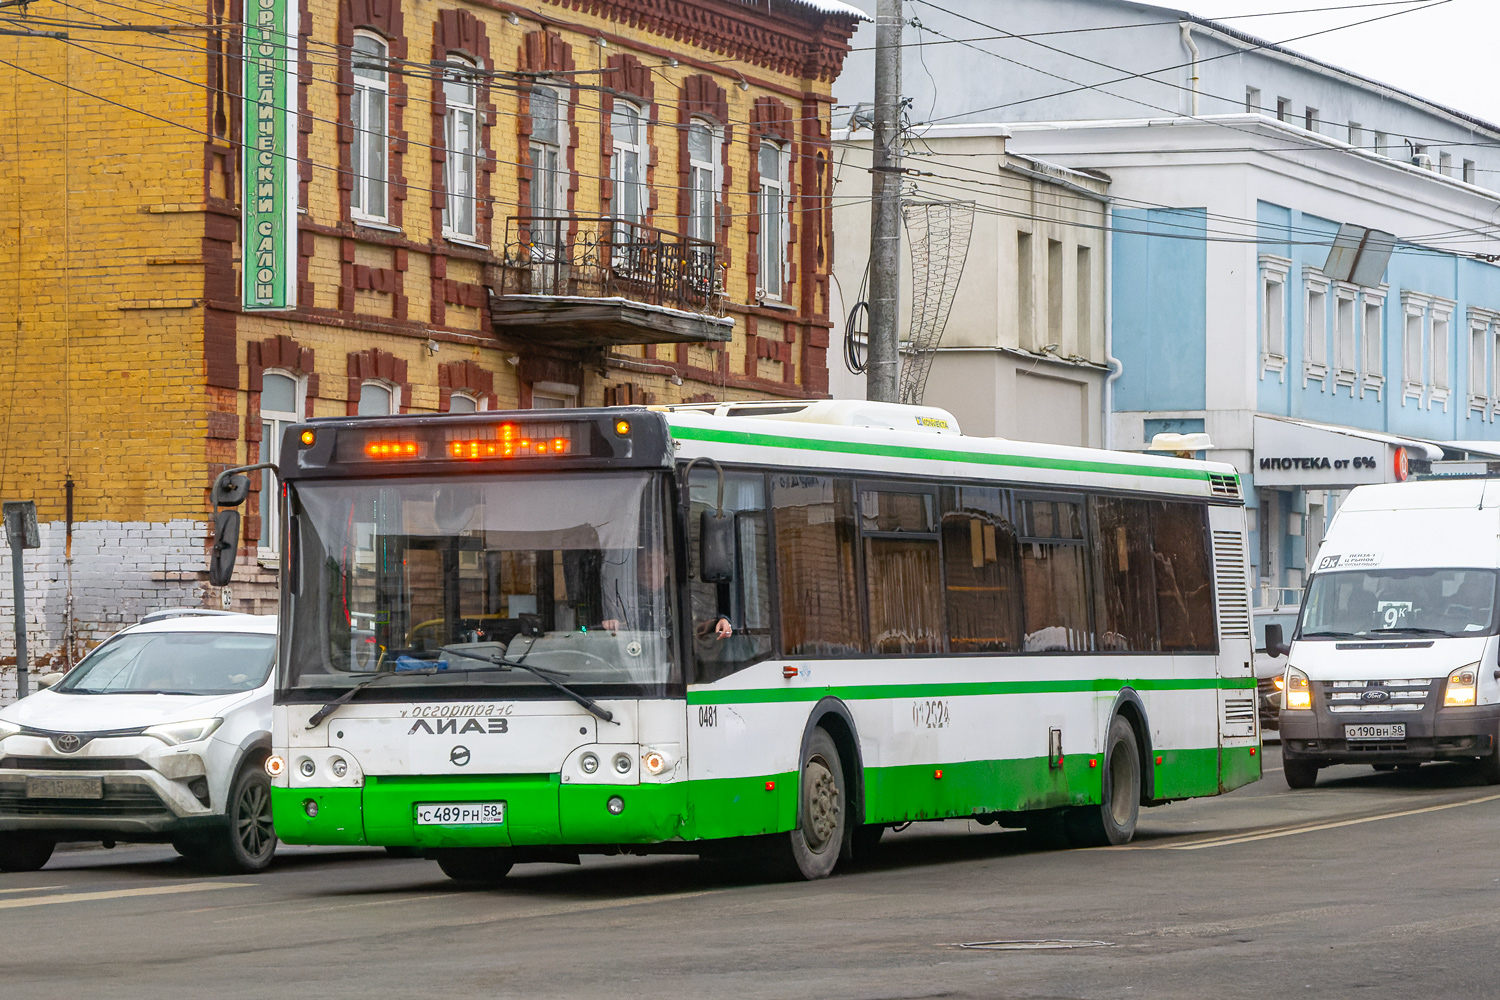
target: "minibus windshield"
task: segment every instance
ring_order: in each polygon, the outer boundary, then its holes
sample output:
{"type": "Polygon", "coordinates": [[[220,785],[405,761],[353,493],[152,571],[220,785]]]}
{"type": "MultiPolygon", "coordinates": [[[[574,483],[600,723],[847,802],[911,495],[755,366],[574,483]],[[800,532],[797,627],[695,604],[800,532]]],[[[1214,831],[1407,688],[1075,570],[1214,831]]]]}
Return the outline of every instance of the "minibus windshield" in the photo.
{"type": "Polygon", "coordinates": [[[1491,634],[1495,631],[1497,574],[1495,570],[1421,568],[1326,572],[1312,577],[1307,594],[1298,639],[1379,638],[1389,636],[1470,636],[1491,634]]]}

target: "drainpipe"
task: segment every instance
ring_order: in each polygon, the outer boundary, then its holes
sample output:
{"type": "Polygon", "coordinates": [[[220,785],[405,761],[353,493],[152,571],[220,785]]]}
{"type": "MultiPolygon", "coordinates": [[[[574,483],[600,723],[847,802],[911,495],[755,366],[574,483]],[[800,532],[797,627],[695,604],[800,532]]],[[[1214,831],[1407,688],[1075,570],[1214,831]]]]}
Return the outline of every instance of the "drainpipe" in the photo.
{"type": "Polygon", "coordinates": [[[1103,448],[1108,450],[1113,448],[1113,420],[1114,383],[1123,373],[1123,363],[1112,354],[1112,302],[1113,230],[1112,205],[1105,205],[1104,272],[1104,346],[1105,362],[1109,369],[1103,388],[1102,440],[1103,448]]]}
{"type": "Polygon", "coordinates": [[[1190,54],[1191,58],[1191,74],[1190,78],[1191,88],[1191,116],[1197,117],[1199,113],[1199,62],[1200,52],[1192,38],[1190,22],[1182,21],[1179,25],[1183,44],[1190,54]]]}

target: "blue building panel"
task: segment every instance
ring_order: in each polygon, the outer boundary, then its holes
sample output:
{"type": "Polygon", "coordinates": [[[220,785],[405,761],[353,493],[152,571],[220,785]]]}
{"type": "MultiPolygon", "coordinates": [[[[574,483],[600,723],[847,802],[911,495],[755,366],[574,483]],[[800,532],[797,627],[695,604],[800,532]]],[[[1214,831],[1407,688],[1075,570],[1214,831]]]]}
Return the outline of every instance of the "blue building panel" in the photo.
{"type": "Polygon", "coordinates": [[[1203,409],[1206,401],[1207,292],[1206,209],[1152,209],[1114,211],[1113,278],[1112,289],[1115,354],[1123,363],[1123,373],[1115,386],[1115,408],[1120,411],[1203,409]]]}

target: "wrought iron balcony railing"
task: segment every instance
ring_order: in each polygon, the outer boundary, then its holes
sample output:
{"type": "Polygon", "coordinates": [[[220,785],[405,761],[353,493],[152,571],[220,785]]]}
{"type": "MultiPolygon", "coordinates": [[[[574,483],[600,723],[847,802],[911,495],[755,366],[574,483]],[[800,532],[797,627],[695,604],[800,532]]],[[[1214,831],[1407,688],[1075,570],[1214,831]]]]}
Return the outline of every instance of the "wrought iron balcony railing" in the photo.
{"type": "Polygon", "coordinates": [[[715,316],[724,316],[723,278],[716,245],[619,218],[566,216],[551,217],[513,216],[507,220],[500,295],[534,295],[596,298],[617,297],[638,303],[715,316]]]}

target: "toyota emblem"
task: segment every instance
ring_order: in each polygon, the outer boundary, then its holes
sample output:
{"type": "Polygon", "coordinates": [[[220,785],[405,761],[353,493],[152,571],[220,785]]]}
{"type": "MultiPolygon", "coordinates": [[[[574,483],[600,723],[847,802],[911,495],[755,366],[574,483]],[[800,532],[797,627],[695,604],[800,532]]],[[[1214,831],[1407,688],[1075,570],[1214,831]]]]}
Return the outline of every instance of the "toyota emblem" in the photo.
{"type": "Polygon", "coordinates": [[[470,752],[467,747],[460,745],[454,747],[450,752],[450,762],[457,766],[461,767],[467,765],[470,759],[470,752]]]}
{"type": "Polygon", "coordinates": [[[83,745],[83,741],[78,735],[72,734],[64,734],[56,737],[54,740],[55,745],[59,751],[66,753],[71,753],[76,751],[83,745]]]}

